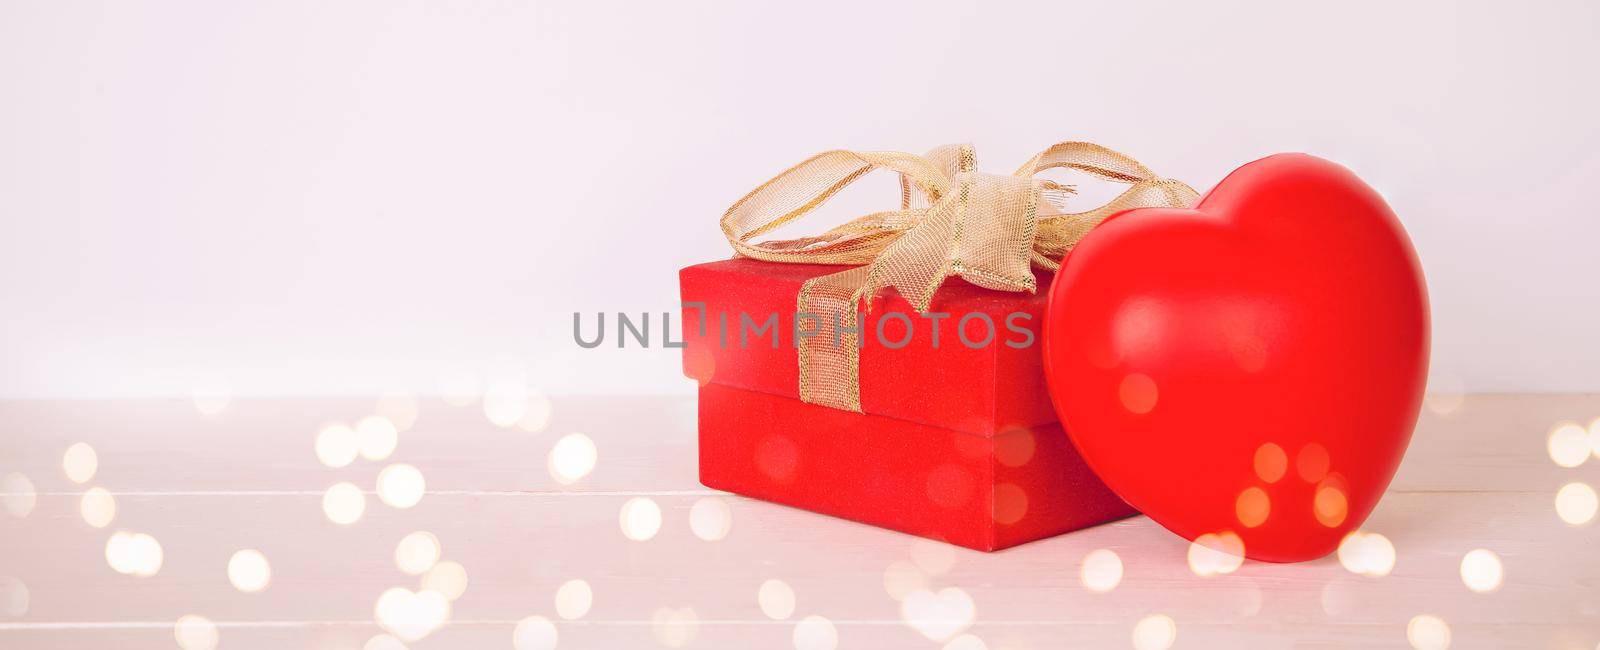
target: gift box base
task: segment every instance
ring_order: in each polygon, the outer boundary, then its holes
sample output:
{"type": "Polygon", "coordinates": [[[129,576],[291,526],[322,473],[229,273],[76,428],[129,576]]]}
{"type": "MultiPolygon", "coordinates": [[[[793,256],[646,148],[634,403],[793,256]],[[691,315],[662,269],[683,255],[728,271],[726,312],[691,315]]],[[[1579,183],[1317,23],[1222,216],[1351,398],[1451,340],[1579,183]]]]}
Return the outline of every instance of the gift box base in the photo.
{"type": "Polygon", "coordinates": [[[701,483],[709,487],[990,552],[1132,515],[1136,512],[1107,489],[1085,465],[1059,424],[1008,429],[987,437],[888,417],[842,411],[760,392],[709,384],[699,388],[699,462],[701,483]]]}

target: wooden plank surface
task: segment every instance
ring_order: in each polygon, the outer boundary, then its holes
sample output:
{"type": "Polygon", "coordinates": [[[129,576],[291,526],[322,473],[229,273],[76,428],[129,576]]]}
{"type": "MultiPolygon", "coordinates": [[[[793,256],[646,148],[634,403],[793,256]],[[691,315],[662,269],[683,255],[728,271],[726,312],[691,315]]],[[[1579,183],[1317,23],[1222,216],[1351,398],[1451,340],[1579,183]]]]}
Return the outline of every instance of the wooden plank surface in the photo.
{"type": "Polygon", "coordinates": [[[407,645],[413,648],[512,648],[516,623],[532,615],[552,620],[561,647],[828,648],[831,629],[840,648],[1127,648],[1141,619],[1162,614],[1176,625],[1175,648],[1408,647],[1407,622],[1424,613],[1447,624],[1454,648],[1550,648],[1591,650],[1600,645],[1600,524],[1568,525],[1555,514],[1555,492],[1569,481],[1600,485],[1600,458],[1568,469],[1554,464],[1545,446],[1552,424],[1600,417],[1600,400],[1593,396],[1485,395],[1431,400],[1398,478],[1364,529],[1384,535],[1396,550],[1392,572],[1380,578],[1354,574],[1333,557],[1297,565],[1246,563],[1228,575],[1199,577],[1188,564],[1189,545],[1142,516],[989,555],[705,489],[696,482],[692,399],[662,397],[558,398],[541,432],[496,427],[478,404],[452,407],[435,398],[418,399],[419,415],[388,458],[329,469],[317,460],[314,437],[328,421],[352,423],[378,410],[372,398],[238,400],[211,416],[186,401],[0,401],[0,525],[0,648],[172,648],[178,617],[197,614],[216,624],[221,648],[361,648],[384,630],[374,618],[378,597],[389,588],[420,589],[420,579],[396,568],[395,546],[410,531],[432,532],[445,559],[462,564],[470,580],[442,627],[407,645]],[[163,549],[160,570],[148,578],[117,573],[107,560],[107,542],[117,530],[149,534],[163,549]],[[547,465],[554,443],[573,431],[587,434],[599,452],[592,473],[567,486],[554,479],[547,465]],[[386,506],[375,491],[379,471],[393,463],[413,464],[425,477],[427,494],[410,509],[386,506]],[[260,549],[271,565],[271,583],[259,593],[244,593],[229,583],[228,559],[240,549],[260,549]],[[1473,593],[1460,577],[1462,557],[1477,547],[1494,551],[1504,568],[1504,583],[1492,593],[1473,593]],[[322,509],[325,490],[347,480],[365,491],[365,514],[350,526],[332,523],[322,509]],[[625,537],[618,513],[633,498],[649,499],[662,511],[659,532],[644,542],[625,537]],[[1079,567],[1098,548],[1118,555],[1124,574],[1114,589],[1098,594],[1083,585],[1079,567]],[[92,528],[79,513],[82,494],[91,486],[102,486],[116,499],[115,521],[92,528]],[[593,605],[572,621],[557,614],[556,590],[570,579],[588,583],[593,605]],[[85,484],[68,480],[62,454],[78,441],[93,447],[99,463],[85,484]],[[757,592],[768,579],[793,588],[795,607],[775,620],[762,609],[757,592]],[[691,509],[708,498],[701,522],[719,523],[717,502],[726,507],[727,537],[708,542],[691,529],[691,509]],[[958,601],[969,597],[973,615],[927,604],[958,601]],[[917,580],[928,590],[906,601],[896,597],[917,580]]]}

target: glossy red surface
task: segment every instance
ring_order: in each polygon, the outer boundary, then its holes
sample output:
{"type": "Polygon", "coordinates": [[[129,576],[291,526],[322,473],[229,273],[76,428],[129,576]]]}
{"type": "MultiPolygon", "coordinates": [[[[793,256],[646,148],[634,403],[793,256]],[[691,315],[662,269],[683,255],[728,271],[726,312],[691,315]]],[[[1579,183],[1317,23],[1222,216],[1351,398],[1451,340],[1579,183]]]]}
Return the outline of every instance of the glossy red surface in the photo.
{"type": "Polygon", "coordinates": [[[1072,251],[1053,287],[1045,325],[1045,356],[1053,401],[1075,444],[1098,475],[1127,502],[1184,538],[1237,533],[1249,558],[1270,561],[1300,561],[1327,555],[1368,516],[1389,483],[1411,438],[1425,384],[1429,346],[1429,319],[1422,272],[1403,228],[1380,196],[1345,168],[1307,154],[1282,154],[1248,164],[1221,181],[1193,210],[1139,209],[1112,216],[1072,251]]]}

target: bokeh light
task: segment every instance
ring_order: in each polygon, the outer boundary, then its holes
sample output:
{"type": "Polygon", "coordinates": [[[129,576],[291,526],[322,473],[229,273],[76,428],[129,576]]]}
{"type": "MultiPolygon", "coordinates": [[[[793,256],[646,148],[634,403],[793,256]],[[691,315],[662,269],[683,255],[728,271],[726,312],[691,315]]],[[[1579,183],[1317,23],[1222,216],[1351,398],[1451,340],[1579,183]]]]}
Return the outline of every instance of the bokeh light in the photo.
{"type": "Polygon", "coordinates": [[[366,506],[366,497],[359,488],[349,482],[341,482],[330,487],[323,496],[322,505],[325,516],[333,523],[347,525],[358,521],[363,514],[366,506]]]}
{"type": "Polygon", "coordinates": [[[1348,514],[1348,500],[1343,490],[1339,486],[1325,482],[1318,486],[1314,494],[1313,509],[1315,517],[1320,524],[1330,528],[1337,527],[1344,522],[1348,514]]]}
{"type": "Polygon", "coordinates": [[[1326,477],[1330,468],[1331,460],[1328,450],[1321,444],[1313,442],[1303,446],[1298,453],[1296,460],[1296,469],[1299,476],[1305,481],[1311,483],[1318,483],[1326,477]]]}
{"type": "Polygon", "coordinates": [[[1504,571],[1502,563],[1498,556],[1490,550],[1480,548],[1468,552],[1463,558],[1460,565],[1460,572],[1463,583],[1474,592],[1489,593],[1498,589],[1502,584],[1504,571]]]}
{"type": "Polygon", "coordinates": [[[530,391],[527,396],[527,404],[525,413],[517,423],[517,427],[524,431],[535,433],[543,431],[547,427],[553,411],[550,399],[540,391],[530,391]]]}
{"type": "MultiPolygon", "coordinates": [[[[1588,437],[1592,455],[1600,459],[1600,417],[1596,417],[1589,425],[1587,429],[1588,437]]],[[[1600,650],[1599,646],[1596,650],[1600,650]]]]}
{"type": "Polygon", "coordinates": [[[110,492],[99,486],[88,488],[82,496],[79,503],[80,515],[87,524],[95,528],[103,528],[108,525],[114,520],[116,513],[116,502],[114,497],[110,492]]]}
{"type": "Polygon", "coordinates": [[[698,385],[702,387],[709,385],[716,372],[716,359],[710,346],[689,345],[683,351],[683,361],[682,372],[685,377],[695,380],[698,385]]]}
{"type": "Polygon", "coordinates": [[[1213,533],[1201,534],[1189,545],[1187,559],[1190,570],[1197,576],[1206,577],[1231,573],[1242,566],[1245,551],[1244,544],[1240,536],[1232,532],[1213,533]]]}
{"type": "Polygon", "coordinates": [[[769,618],[776,620],[782,620],[787,619],[793,615],[796,607],[796,594],[790,585],[784,581],[776,579],[767,579],[759,586],[757,596],[758,604],[763,613],[769,618]]]}
{"type": "Polygon", "coordinates": [[[1320,597],[1320,603],[1324,612],[1330,616],[1342,616],[1355,611],[1360,602],[1360,591],[1354,581],[1347,579],[1337,579],[1329,581],[1322,586],[1320,597]]]}
{"type": "Polygon", "coordinates": [[[422,578],[421,585],[423,589],[436,591],[442,594],[449,600],[456,600],[464,593],[469,583],[467,572],[461,564],[451,561],[442,561],[435,564],[422,578]]]}
{"type": "Polygon", "coordinates": [[[956,560],[956,551],[952,545],[928,539],[916,539],[911,544],[909,554],[912,562],[924,573],[930,576],[941,575],[951,570],[956,560]]]}
{"type": "Polygon", "coordinates": [[[8,514],[17,518],[26,518],[34,510],[37,500],[37,493],[31,480],[24,474],[13,472],[0,477],[0,492],[3,496],[4,507],[8,514]]]}
{"type": "Polygon", "coordinates": [[[1095,592],[1102,593],[1111,591],[1119,585],[1124,571],[1122,562],[1116,553],[1108,549],[1098,549],[1086,554],[1080,569],[1080,580],[1084,587],[1095,592]]]}
{"type": "Polygon", "coordinates": [[[544,617],[540,616],[529,616],[519,621],[513,631],[513,645],[516,650],[555,650],[559,637],[557,629],[553,623],[544,617]]]}
{"type": "Polygon", "coordinates": [[[509,382],[492,386],[485,392],[482,405],[485,416],[495,426],[506,428],[517,426],[528,411],[528,392],[520,382],[509,382]]]}
{"type": "Polygon", "coordinates": [[[901,602],[901,616],[906,623],[925,637],[936,642],[945,642],[972,625],[976,617],[975,605],[970,595],[959,587],[946,587],[936,592],[925,590],[917,590],[907,595],[901,602]]]}
{"type": "Polygon", "coordinates": [[[629,539],[637,541],[646,541],[654,537],[660,529],[662,521],[662,513],[658,504],[652,499],[645,497],[634,497],[627,500],[621,508],[619,518],[623,534],[629,539]]]}
{"type": "Polygon", "coordinates": [[[419,469],[409,464],[398,463],[387,466],[379,473],[377,481],[377,493],[381,501],[389,506],[401,509],[407,509],[419,503],[426,491],[425,479],[419,469]]]}
{"type": "Polygon", "coordinates": [[[1020,486],[1013,483],[1000,483],[993,486],[991,516],[996,523],[1007,525],[1014,524],[1020,521],[1026,516],[1029,505],[1029,500],[1026,490],[1020,486]]]}
{"type": "Polygon", "coordinates": [[[109,566],[119,574],[132,574],[135,568],[135,561],[129,551],[129,546],[133,534],[123,531],[117,531],[107,540],[105,551],[105,557],[109,566]]]}
{"type": "Polygon", "coordinates": [[[1006,467],[1023,467],[1031,461],[1037,452],[1037,441],[1034,433],[1026,429],[1018,429],[1004,432],[993,438],[993,451],[995,459],[1002,465],[1006,467]]]}
{"type": "Polygon", "coordinates": [[[163,549],[155,538],[147,534],[118,531],[108,539],[105,549],[105,556],[110,567],[119,573],[140,577],[149,577],[158,573],[164,561],[163,549]]]}
{"type": "Polygon", "coordinates": [[[731,529],[731,511],[726,501],[718,497],[704,497],[696,501],[690,509],[689,521],[692,532],[699,538],[705,541],[719,541],[727,537],[731,529]]]}
{"type": "Polygon", "coordinates": [[[362,650],[408,650],[404,642],[388,634],[379,634],[369,638],[362,647],[362,650]]]}
{"type": "Polygon", "coordinates": [[[1149,413],[1154,409],[1158,401],[1159,393],[1158,388],[1154,380],[1147,375],[1140,373],[1130,373],[1124,377],[1119,386],[1119,399],[1124,408],[1131,413],[1140,415],[1149,413]]]}
{"type": "Polygon", "coordinates": [[[127,546],[128,552],[132,559],[132,569],[131,574],[137,577],[148,577],[156,575],[164,564],[164,553],[163,549],[157,540],[149,534],[141,533],[134,533],[130,539],[127,546]]]}
{"type": "Polygon", "coordinates": [[[1451,640],[1451,633],[1447,624],[1441,619],[1432,615],[1423,614],[1413,617],[1408,624],[1406,632],[1408,641],[1416,650],[1445,650],[1449,647],[1451,640]]]}
{"type": "Polygon", "coordinates": [[[0,576],[0,614],[12,617],[21,617],[26,615],[30,607],[31,597],[29,591],[24,583],[17,578],[6,576],[0,576]]]}
{"type": "Polygon", "coordinates": [[[1346,535],[1338,546],[1336,554],[1341,565],[1352,573],[1373,577],[1387,576],[1393,569],[1396,561],[1395,547],[1384,535],[1356,530],[1346,535]]]}
{"type": "Polygon", "coordinates": [[[1241,617],[1248,618],[1259,614],[1265,598],[1262,590],[1253,579],[1241,578],[1230,583],[1232,588],[1223,591],[1221,595],[1229,610],[1241,617]]]}
{"type": "Polygon", "coordinates": [[[425,531],[417,531],[408,534],[397,544],[394,556],[396,566],[404,573],[410,575],[421,575],[433,568],[441,554],[441,544],[433,533],[425,531]]]}
{"type": "Polygon", "coordinates": [[[964,634],[953,639],[943,646],[942,650],[988,650],[987,645],[978,637],[972,634],[964,634]]]}
{"type": "Polygon", "coordinates": [[[884,586],[887,593],[896,601],[902,600],[912,592],[926,588],[927,584],[927,577],[920,569],[910,562],[896,561],[888,566],[884,574],[884,586]]]}
{"type": "Polygon", "coordinates": [[[255,593],[266,589],[270,583],[271,575],[270,565],[263,553],[254,549],[244,549],[233,554],[227,566],[227,573],[230,583],[238,590],[245,593],[255,593]]]}
{"type": "Polygon", "coordinates": [[[416,395],[408,393],[385,393],[379,397],[374,408],[376,414],[389,420],[399,432],[405,432],[412,428],[418,418],[420,410],[420,404],[416,395]]]}
{"type": "Polygon", "coordinates": [[[423,638],[444,625],[450,615],[450,602],[440,593],[428,590],[414,592],[396,586],[383,592],[375,605],[375,620],[388,632],[403,641],[412,642],[423,638]]]}
{"type": "Polygon", "coordinates": [[[570,485],[591,473],[596,466],[598,453],[594,441],[583,433],[572,433],[560,438],[551,449],[548,459],[548,470],[553,479],[563,485],[570,485]]]}
{"type": "Polygon", "coordinates": [[[184,650],[212,650],[218,646],[220,634],[217,626],[209,620],[200,616],[191,614],[180,617],[174,625],[174,636],[178,646],[184,650]]]}
{"type": "Polygon", "coordinates": [[[692,642],[697,634],[699,625],[698,615],[689,607],[680,608],[664,607],[655,611],[652,616],[652,632],[659,644],[671,648],[681,648],[692,642]]]}
{"type": "Polygon", "coordinates": [[[758,443],[755,458],[756,469],[774,482],[785,485],[793,481],[799,466],[799,447],[793,440],[781,433],[773,433],[762,437],[758,443]]]}
{"type": "Polygon", "coordinates": [[[566,581],[558,587],[555,596],[555,608],[558,616],[566,620],[574,620],[582,618],[590,611],[593,603],[593,590],[587,581],[579,579],[566,581]]]}
{"type": "Polygon", "coordinates": [[[96,451],[86,443],[80,442],[69,446],[64,454],[62,462],[63,470],[68,479],[74,483],[82,484],[92,479],[98,470],[98,461],[96,451]]]}
{"type": "Polygon", "coordinates": [[[1235,514],[1238,521],[1247,528],[1253,528],[1259,526],[1266,521],[1270,514],[1271,507],[1269,494],[1263,489],[1255,486],[1251,486],[1242,491],[1236,499],[1235,514]]]}
{"type": "Polygon", "coordinates": [[[1426,408],[1436,415],[1447,416],[1454,414],[1463,406],[1466,400],[1466,384],[1457,376],[1436,371],[1429,374],[1424,401],[1426,408]]]}
{"type": "Polygon", "coordinates": [[[232,388],[226,379],[221,377],[208,377],[196,382],[191,391],[192,402],[197,411],[204,415],[218,415],[227,408],[231,402],[233,395],[232,388]]]}
{"type": "Polygon", "coordinates": [[[1565,522],[1571,525],[1583,525],[1593,520],[1600,502],[1595,490],[1584,482],[1573,482],[1565,485],[1558,490],[1555,501],[1555,506],[1558,516],[1565,522]]]}
{"type": "Polygon", "coordinates": [[[338,468],[347,466],[354,461],[361,449],[356,431],[350,427],[342,424],[331,424],[320,430],[315,439],[315,453],[320,463],[331,468],[338,468]]]}
{"type": "Polygon", "coordinates": [[[837,648],[839,639],[836,628],[832,622],[827,618],[815,615],[810,615],[797,622],[793,631],[792,638],[793,644],[796,650],[833,650],[837,648]]]}
{"type": "Polygon", "coordinates": [[[1176,640],[1177,632],[1175,621],[1166,615],[1158,614],[1153,614],[1140,619],[1134,627],[1132,635],[1132,645],[1137,650],[1166,650],[1172,647],[1176,640]]]}
{"type": "Polygon", "coordinates": [[[1561,467],[1572,468],[1582,465],[1592,454],[1589,434],[1582,426],[1572,422],[1564,422],[1555,426],[1549,434],[1547,440],[1547,451],[1551,460],[1561,467]]]}
{"type": "Polygon", "coordinates": [[[1253,468],[1257,476],[1262,480],[1268,483],[1274,483],[1281,479],[1287,472],[1288,462],[1287,454],[1282,447],[1272,442],[1267,442],[1258,447],[1253,457],[1253,468]]]}
{"type": "Polygon", "coordinates": [[[355,427],[360,455],[367,460],[384,460],[392,454],[398,444],[398,431],[395,425],[386,418],[374,415],[366,417],[359,421],[355,427]]]}

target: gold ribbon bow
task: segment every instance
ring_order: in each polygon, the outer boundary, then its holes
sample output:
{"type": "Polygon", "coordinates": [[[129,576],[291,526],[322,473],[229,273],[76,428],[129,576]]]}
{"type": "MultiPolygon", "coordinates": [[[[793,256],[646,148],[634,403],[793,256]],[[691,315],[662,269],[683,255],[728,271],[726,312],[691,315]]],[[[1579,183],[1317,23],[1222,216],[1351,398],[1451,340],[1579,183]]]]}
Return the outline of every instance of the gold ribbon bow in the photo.
{"type": "Polygon", "coordinates": [[[934,295],[946,279],[955,274],[976,285],[995,290],[1033,293],[1037,287],[1032,265],[1055,271],[1062,257],[1094,226],[1111,214],[1136,207],[1190,207],[1199,196],[1186,184],[1160,177],[1130,157],[1092,143],[1062,142],[1047,148],[1009,176],[977,172],[971,145],[944,145],[922,156],[897,152],[828,151],[812,157],[774,177],[733,204],[721,218],[721,229],[738,255],[772,262],[853,265],[857,268],[814,278],[804,283],[797,300],[796,328],[803,315],[813,316],[814,329],[797,336],[800,398],[807,402],[860,413],[858,318],[861,300],[891,286],[920,312],[928,312],[934,295]],[[753,239],[804,216],[868,172],[881,168],[900,174],[901,209],[861,216],[816,236],[752,243],[753,239]],[[1104,206],[1086,212],[1068,213],[1061,210],[1073,188],[1034,176],[1043,171],[1064,166],[1108,180],[1132,185],[1104,206]],[[820,336],[824,324],[835,329],[833,336],[820,336]]]}

